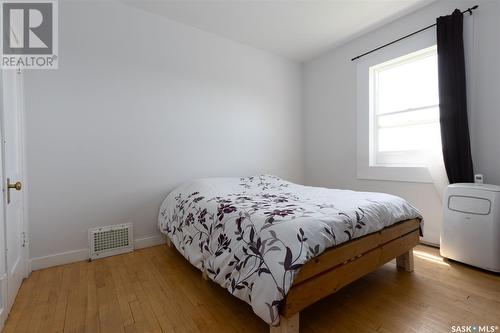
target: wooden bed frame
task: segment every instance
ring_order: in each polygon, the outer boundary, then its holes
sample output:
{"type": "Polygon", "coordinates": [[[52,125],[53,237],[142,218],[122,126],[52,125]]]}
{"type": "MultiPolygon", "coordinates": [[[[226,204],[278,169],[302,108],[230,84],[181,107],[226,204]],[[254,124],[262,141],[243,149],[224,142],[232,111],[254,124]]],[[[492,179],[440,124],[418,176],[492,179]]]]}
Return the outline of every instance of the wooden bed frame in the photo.
{"type": "MultiPolygon", "coordinates": [[[[416,219],[403,221],[374,233],[347,242],[327,250],[319,256],[306,263],[301,269],[280,308],[280,326],[270,327],[270,333],[299,333],[299,315],[301,310],[323,298],[334,293],[344,286],[373,271],[388,262],[396,258],[398,268],[409,272],[413,272],[413,248],[419,243],[420,221],[416,219]]],[[[167,236],[167,242],[170,247],[171,243],[167,236]]],[[[202,276],[207,279],[205,271],[202,276]]]]}
{"type": "Polygon", "coordinates": [[[334,293],[344,286],[373,271],[396,257],[397,267],[409,272],[413,272],[413,248],[419,243],[419,232],[420,222],[415,219],[404,221],[371,234],[353,240],[330,249],[307,263],[302,267],[284,301],[280,310],[280,326],[270,327],[270,333],[299,333],[299,314],[301,310],[327,296],[334,293]]]}

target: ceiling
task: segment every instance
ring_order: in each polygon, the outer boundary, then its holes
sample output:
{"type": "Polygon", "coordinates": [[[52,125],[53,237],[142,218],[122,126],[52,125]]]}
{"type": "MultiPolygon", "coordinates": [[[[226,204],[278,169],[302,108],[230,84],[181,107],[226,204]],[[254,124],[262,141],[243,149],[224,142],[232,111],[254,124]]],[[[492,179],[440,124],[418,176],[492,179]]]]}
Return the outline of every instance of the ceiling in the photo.
{"type": "Polygon", "coordinates": [[[138,0],[122,0],[127,4],[206,31],[297,61],[304,61],[314,57],[367,31],[404,15],[428,4],[435,0],[301,0],[232,0],[218,1],[208,0],[202,1],[180,0],[176,1],[168,0],[142,1],[138,0]]]}

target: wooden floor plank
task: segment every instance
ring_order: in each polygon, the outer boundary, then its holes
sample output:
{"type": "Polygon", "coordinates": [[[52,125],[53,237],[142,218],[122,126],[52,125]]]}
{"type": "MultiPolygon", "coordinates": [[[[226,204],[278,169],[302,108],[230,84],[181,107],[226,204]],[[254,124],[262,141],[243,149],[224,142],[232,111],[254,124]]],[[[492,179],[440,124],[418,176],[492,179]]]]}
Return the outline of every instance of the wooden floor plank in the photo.
{"type": "Polygon", "coordinates": [[[87,306],[85,310],[85,332],[91,332],[100,333],[100,328],[98,314],[97,290],[96,286],[95,267],[95,262],[88,263],[87,276],[87,306]]]}
{"type": "Polygon", "coordinates": [[[17,325],[22,318],[23,323],[28,320],[28,313],[27,309],[31,302],[31,296],[35,289],[37,288],[39,279],[42,271],[38,271],[32,273],[29,279],[24,280],[16,297],[16,299],[4,328],[3,333],[10,333],[15,331],[17,325]]]}
{"type": "MultiPolygon", "coordinates": [[[[204,281],[199,270],[190,265],[175,249],[164,246],[157,246],[118,256],[100,259],[96,261],[76,263],[33,272],[23,283],[4,328],[3,333],[32,332],[144,333],[149,332],[215,332],[219,333],[246,332],[268,332],[268,326],[254,314],[248,305],[234,297],[211,281],[204,281]]],[[[451,331],[451,325],[500,325],[500,276],[440,258],[437,249],[419,245],[415,252],[415,271],[411,273],[397,271],[395,261],[387,264],[304,310],[300,319],[302,333],[344,332],[369,333],[402,332],[435,333],[451,331]]]]}
{"type": "MultiPolygon", "coordinates": [[[[204,326],[211,326],[223,327],[222,332],[230,332],[241,331],[245,332],[252,328],[252,324],[244,327],[245,328],[232,326],[232,322],[229,322],[223,318],[238,317],[238,311],[227,303],[224,305],[220,302],[221,298],[230,300],[239,303],[240,301],[233,298],[227,292],[220,288],[207,288],[206,285],[212,283],[203,279],[197,279],[202,274],[198,269],[188,265],[181,265],[176,269],[175,274],[169,273],[171,265],[164,251],[160,251],[153,257],[156,276],[161,287],[165,289],[165,293],[169,295],[176,294],[178,300],[187,300],[190,304],[190,319],[194,321],[201,332],[205,332],[209,328],[204,326]],[[187,276],[194,283],[188,284],[182,283],[187,276]]],[[[236,309],[241,308],[237,305],[236,309]]],[[[187,309],[182,311],[188,311],[187,309]]]]}
{"type": "Polygon", "coordinates": [[[133,324],[134,322],[133,316],[129,305],[130,297],[131,290],[126,289],[131,287],[122,281],[122,277],[120,269],[121,263],[119,260],[110,260],[109,265],[114,284],[116,287],[116,294],[120,308],[123,325],[126,327],[133,324]]]}
{"type": "Polygon", "coordinates": [[[170,284],[165,284],[153,261],[156,253],[144,250],[138,253],[142,265],[140,273],[141,280],[148,283],[144,283],[148,295],[154,312],[159,321],[163,331],[167,331],[171,330],[175,331],[204,332],[208,325],[200,314],[196,309],[196,305],[192,303],[180,287],[182,283],[174,282],[170,284]],[[190,320],[181,319],[188,314],[190,320]],[[178,297],[173,297],[173,302],[171,295],[175,295],[178,297]]]}
{"type": "Polygon", "coordinates": [[[36,316],[40,309],[39,305],[43,304],[41,301],[41,297],[44,292],[48,277],[47,270],[40,272],[40,276],[30,295],[29,302],[24,311],[25,318],[19,320],[16,326],[15,332],[31,332],[30,328],[35,324],[36,316]]]}
{"type": "Polygon", "coordinates": [[[63,332],[65,323],[68,297],[71,286],[71,275],[72,271],[76,266],[73,264],[63,266],[62,280],[56,303],[54,304],[55,310],[53,322],[53,332],[63,332]]]}
{"type": "Polygon", "coordinates": [[[141,270],[141,265],[138,260],[137,253],[129,253],[125,261],[127,265],[127,269],[130,275],[133,276],[132,283],[132,290],[134,291],[137,298],[137,303],[131,302],[130,303],[132,307],[132,303],[136,304],[141,307],[141,310],[144,320],[148,325],[148,331],[153,332],[162,332],[160,325],[153,311],[152,306],[146,293],[144,289],[143,281],[139,277],[141,270]]]}
{"type": "Polygon", "coordinates": [[[81,333],[85,331],[85,319],[87,304],[87,275],[88,265],[82,262],[73,269],[71,280],[72,287],[69,292],[65,323],[64,328],[64,332],[77,333],[81,333]]]}
{"type": "Polygon", "coordinates": [[[97,289],[98,313],[101,332],[109,332],[113,333],[118,332],[124,332],[123,320],[117,294],[116,287],[112,275],[110,262],[114,258],[106,258],[96,261],[96,281],[97,289]]]}
{"type": "Polygon", "coordinates": [[[49,294],[45,304],[40,305],[43,309],[42,317],[39,324],[38,330],[32,332],[40,332],[40,333],[52,331],[52,325],[53,325],[56,307],[53,305],[57,303],[59,292],[61,285],[63,276],[64,266],[57,266],[59,267],[50,268],[54,273],[50,276],[49,289],[49,294]]]}

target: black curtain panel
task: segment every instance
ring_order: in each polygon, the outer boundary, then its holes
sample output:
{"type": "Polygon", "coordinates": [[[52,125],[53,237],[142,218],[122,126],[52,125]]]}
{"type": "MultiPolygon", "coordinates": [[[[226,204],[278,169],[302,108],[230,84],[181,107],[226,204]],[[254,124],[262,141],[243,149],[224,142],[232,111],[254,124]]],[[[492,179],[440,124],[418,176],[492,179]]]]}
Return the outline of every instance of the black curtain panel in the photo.
{"type": "Polygon", "coordinates": [[[438,63],[440,110],[441,133],[444,162],[448,178],[450,183],[467,182],[473,182],[473,166],[471,154],[469,131],[467,112],[466,83],[463,37],[463,14],[457,8],[452,15],[438,17],[437,22],[437,41],[438,63]]]}

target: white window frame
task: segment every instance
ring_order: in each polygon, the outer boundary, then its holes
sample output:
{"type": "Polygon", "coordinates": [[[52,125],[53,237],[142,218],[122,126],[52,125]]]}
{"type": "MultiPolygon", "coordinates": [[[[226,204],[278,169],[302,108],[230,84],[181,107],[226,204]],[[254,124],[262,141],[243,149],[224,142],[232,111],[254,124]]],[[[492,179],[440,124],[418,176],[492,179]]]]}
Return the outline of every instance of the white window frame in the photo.
{"type": "Polygon", "coordinates": [[[389,61],[418,51],[432,47],[436,44],[435,29],[430,29],[412,37],[373,53],[358,60],[357,67],[357,175],[359,179],[382,180],[414,182],[432,183],[432,178],[426,166],[398,166],[376,165],[373,161],[373,139],[374,135],[373,130],[373,106],[370,100],[370,89],[373,89],[373,84],[370,79],[370,68],[389,61]]]}
{"type": "Polygon", "coordinates": [[[437,51],[437,45],[432,46],[391,60],[387,62],[370,67],[370,88],[369,93],[370,103],[370,112],[372,112],[372,117],[370,117],[370,127],[373,131],[370,140],[372,140],[374,148],[370,153],[370,165],[392,167],[400,166],[401,167],[426,167],[425,163],[428,153],[422,150],[409,150],[401,151],[377,152],[378,142],[378,117],[393,114],[400,114],[433,108],[439,108],[439,104],[427,105],[415,108],[410,108],[389,113],[379,114],[377,107],[377,85],[378,73],[382,71],[416,61],[427,57],[436,55],[437,51]]]}

